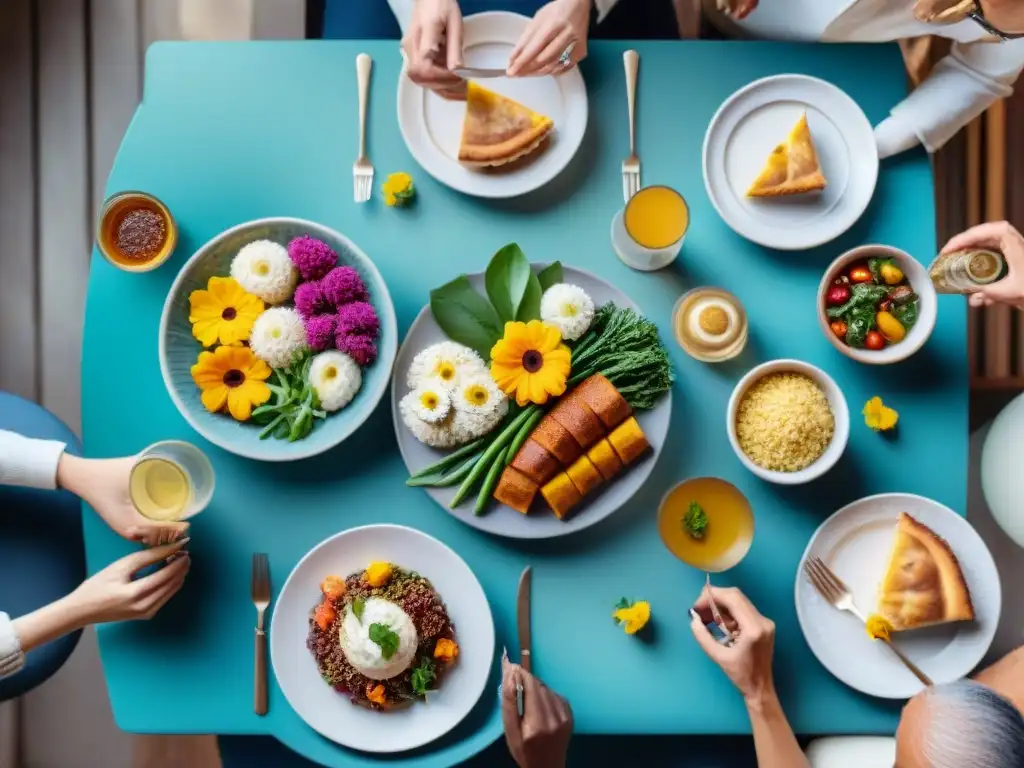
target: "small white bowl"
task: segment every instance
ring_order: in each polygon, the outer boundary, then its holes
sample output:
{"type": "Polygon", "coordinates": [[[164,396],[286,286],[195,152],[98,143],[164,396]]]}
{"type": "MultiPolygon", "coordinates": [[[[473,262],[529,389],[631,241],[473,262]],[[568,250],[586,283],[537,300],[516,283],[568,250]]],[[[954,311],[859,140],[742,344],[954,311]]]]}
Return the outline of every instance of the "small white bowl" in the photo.
{"type": "Polygon", "coordinates": [[[823,475],[835,465],[844,452],[848,441],[850,420],[847,402],[839,387],[831,377],[822,370],[808,363],[792,359],[781,359],[764,363],[750,370],[737,384],[729,400],[727,411],[727,432],[730,444],[742,464],[755,475],[766,481],[783,485],[795,485],[807,483],[823,475]],[[747,456],[740,446],[736,432],[736,416],[741,399],[747,390],[757,381],[768,374],[790,372],[804,375],[813,380],[823,391],[827,399],[834,418],[834,433],[831,441],[822,455],[810,465],[799,471],[787,472],[768,470],[758,465],[747,456]]]}
{"type": "Polygon", "coordinates": [[[891,364],[907,359],[922,347],[933,332],[937,316],[937,296],[926,267],[904,251],[893,247],[881,245],[864,245],[846,252],[835,259],[824,273],[817,295],[817,313],[821,330],[832,345],[843,354],[859,362],[875,365],[891,364]],[[835,278],[853,262],[864,260],[874,257],[891,258],[903,272],[913,291],[919,296],[919,312],[917,321],[902,341],[879,350],[859,349],[848,345],[834,334],[830,328],[825,306],[825,294],[835,278]]]}

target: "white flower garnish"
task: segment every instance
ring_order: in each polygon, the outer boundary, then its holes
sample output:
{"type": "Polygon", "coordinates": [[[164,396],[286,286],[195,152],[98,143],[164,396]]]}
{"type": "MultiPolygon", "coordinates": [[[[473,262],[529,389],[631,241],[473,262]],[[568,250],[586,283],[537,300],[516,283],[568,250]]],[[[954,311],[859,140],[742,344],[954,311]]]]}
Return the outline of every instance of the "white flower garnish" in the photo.
{"type": "Polygon", "coordinates": [[[399,409],[404,423],[417,440],[429,446],[437,448],[450,448],[458,445],[449,424],[453,411],[442,423],[434,424],[420,419],[415,413],[417,402],[416,391],[414,390],[406,394],[399,402],[399,409]]]}
{"type": "Polygon", "coordinates": [[[572,284],[560,283],[549,287],[542,297],[540,311],[542,320],[558,328],[564,340],[574,341],[580,338],[589,328],[594,319],[595,309],[593,299],[581,288],[572,284]]]}
{"type": "Polygon", "coordinates": [[[412,389],[429,382],[435,382],[453,391],[464,377],[487,370],[486,365],[481,357],[472,349],[456,342],[446,341],[429,346],[417,354],[410,365],[407,375],[407,385],[412,389]]]}
{"type": "Polygon", "coordinates": [[[229,273],[244,289],[260,298],[268,304],[280,304],[290,299],[294,292],[298,278],[298,272],[288,255],[286,248],[280,244],[267,240],[257,240],[242,247],[232,261],[229,273]]]}
{"type": "Polygon", "coordinates": [[[310,383],[316,393],[323,410],[330,412],[340,410],[349,404],[361,387],[362,376],[360,367],[351,357],[339,351],[329,350],[316,355],[311,362],[309,373],[310,383]]]}
{"type": "Polygon", "coordinates": [[[452,406],[449,391],[438,385],[429,382],[421,385],[411,392],[410,405],[412,412],[418,419],[431,424],[437,424],[445,419],[449,415],[452,406]]]}
{"type": "Polygon", "coordinates": [[[284,307],[273,307],[266,310],[258,317],[253,326],[249,342],[253,353],[273,368],[286,368],[293,362],[297,355],[307,348],[306,336],[302,318],[295,309],[284,307]]]}

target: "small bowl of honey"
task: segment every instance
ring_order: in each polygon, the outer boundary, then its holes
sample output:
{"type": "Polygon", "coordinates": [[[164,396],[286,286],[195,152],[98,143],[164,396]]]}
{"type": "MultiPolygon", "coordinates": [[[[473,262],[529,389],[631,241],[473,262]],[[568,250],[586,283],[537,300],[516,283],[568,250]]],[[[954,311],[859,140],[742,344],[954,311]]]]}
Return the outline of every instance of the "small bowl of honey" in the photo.
{"type": "Polygon", "coordinates": [[[129,272],[146,272],[157,268],[169,258],[175,249],[178,233],[177,226],[167,206],[154,196],[140,191],[126,191],[114,195],[107,199],[102,207],[97,233],[97,247],[106,260],[119,269],[129,272]]]}

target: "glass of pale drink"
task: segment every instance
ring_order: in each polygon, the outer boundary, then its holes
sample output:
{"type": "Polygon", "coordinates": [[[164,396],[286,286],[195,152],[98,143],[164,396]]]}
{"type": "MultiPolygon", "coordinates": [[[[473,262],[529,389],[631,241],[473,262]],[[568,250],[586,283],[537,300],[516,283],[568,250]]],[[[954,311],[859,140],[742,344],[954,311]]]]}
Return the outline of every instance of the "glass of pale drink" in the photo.
{"type": "Polygon", "coordinates": [[[149,446],[136,456],[135,463],[130,473],[129,490],[132,501],[139,513],[150,519],[158,521],[180,521],[196,515],[207,507],[212,497],[215,484],[214,470],[208,458],[199,448],[182,441],[162,441],[149,446]]]}

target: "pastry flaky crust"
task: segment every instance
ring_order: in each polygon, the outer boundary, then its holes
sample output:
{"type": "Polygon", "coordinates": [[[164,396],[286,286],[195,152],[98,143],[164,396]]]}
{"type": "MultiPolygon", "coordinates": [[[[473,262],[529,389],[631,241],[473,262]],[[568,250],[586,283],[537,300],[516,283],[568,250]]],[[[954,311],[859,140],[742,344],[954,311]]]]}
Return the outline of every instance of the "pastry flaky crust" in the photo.
{"type": "Polygon", "coordinates": [[[462,164],[472,166],[497,166],[512,162],[532,152],[540,146],[553,128],[553,121],[514,101],[470,81],[467,88],[466,110],[458,158],[462,164]]]}
{"type": "Polygon", "coordinates": [[[751,197],[770,197],[805,193],[824,189],[827,185],[809,129],[806,113],[803,113],[784,143],[778,145],[769,156],[764,168],[748,189],[747,195],[751,197]]]}
{"type": "Polygon", "coordinates": [[[905,513],[901,513],[898,522],[889,567],[879,589],[878,613],[889,620],[895,630],[900,631],[950,622],[973,620],[975,616],[970,594],[960,566],[948,543],[929,528],[905,513]]]}

